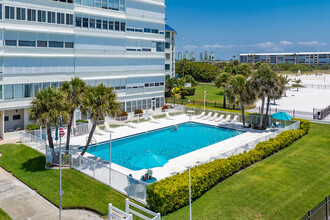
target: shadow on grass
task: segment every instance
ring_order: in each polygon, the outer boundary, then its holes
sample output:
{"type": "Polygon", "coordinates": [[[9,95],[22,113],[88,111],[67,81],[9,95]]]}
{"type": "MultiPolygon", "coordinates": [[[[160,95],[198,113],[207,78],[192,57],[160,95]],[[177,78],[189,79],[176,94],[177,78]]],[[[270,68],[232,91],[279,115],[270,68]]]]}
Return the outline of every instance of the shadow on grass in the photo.
{"type": "Polygon", "coordinates": [[[28,160],[21,165],[21,169],[26,172],[36,172],[45,171],[45,158],[44,156],[40,156],[28,160]]]}

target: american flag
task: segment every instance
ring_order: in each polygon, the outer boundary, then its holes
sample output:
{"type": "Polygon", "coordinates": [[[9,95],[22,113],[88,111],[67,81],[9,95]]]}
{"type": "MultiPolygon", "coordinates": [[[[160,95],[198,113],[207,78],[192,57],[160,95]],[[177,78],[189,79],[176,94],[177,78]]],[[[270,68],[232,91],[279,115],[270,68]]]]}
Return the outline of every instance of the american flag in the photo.
{"type": "Polygon", "coordinates": [[[60,122],[59,135],[61,138],[65,136],[65,134],[62,124],[62,117],[60,117],[60,122]]]}

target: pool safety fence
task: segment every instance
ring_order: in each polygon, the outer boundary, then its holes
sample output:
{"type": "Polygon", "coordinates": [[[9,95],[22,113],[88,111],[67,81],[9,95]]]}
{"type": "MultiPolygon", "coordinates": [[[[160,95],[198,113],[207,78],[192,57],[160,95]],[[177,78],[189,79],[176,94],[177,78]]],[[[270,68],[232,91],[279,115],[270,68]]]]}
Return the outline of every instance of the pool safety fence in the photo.
{"type": "Polygon", "coordinates": [[[139,180],[133,178],[116,170],[111,168],[109,163],[96,157],[90,158],[83,157],[79,155],[71,155],[71,167],[76,170],[102,183],[131,198],[144,204],[146,204],[146,187],[148,184],[139,180]]]}
{"type": "MultiPolygon", "coordinates": [[[[294,109],[283,109],[275,107],[271,105],[269,109],[269,115],[271,115],[278,112],[282,111],[290,115],[294,118],[299,118],[303,119],[310,120],[313,118],[313,114],[314,113],[305,111],[301,111],[294,109]]],[[[259,107],[249,110],[249,112],[257,113],[260,114],[261,112],[261,108],[259,105],[259,107]]],[[[265,115],[265,112],[264,113],[265,115]]]]}
{"type": "MultiPolygon", "coordinates": [[[[330,85],[324,84],[302,84],[300,85],[304,88],[315,89],[324,90],[328,90],[330,89],[330,85]]],[[[296,90],[296,88],[292,88],[292,90],[296,90]]]]}
{"type": "Polygon", "coordinates": [[[322,120],[326,118],[326,117],[330,115],[330,104],[329,106],[323,109],[318,109],[314,108],[313,111],[313,119],[316,120],[322,120]]]}
{"type": "Polygon", "coordinates": [[[329,220],[330,218],[330,196],[328,196],[313,209],[307,212],[307,214],[301,219],[304,220],[329,220]]]}
{"type": "MultiPolygon", "coordinates": [[[[168,97],[164,99],[167,104],[184,105],[191,105],[204,106],[204,103],[206,107],[221,108],[225,108],[223,102],[219,101],[218,102],[216,101],[205,100],[205,104],[203,100],[194,100],[184,99],[180,99],[173,97],[168,97]]],[[[231,104],[227,103],[226,106],[227,109],[235,110],[239,110],[239,107],[236,105],[231,104]]]]}

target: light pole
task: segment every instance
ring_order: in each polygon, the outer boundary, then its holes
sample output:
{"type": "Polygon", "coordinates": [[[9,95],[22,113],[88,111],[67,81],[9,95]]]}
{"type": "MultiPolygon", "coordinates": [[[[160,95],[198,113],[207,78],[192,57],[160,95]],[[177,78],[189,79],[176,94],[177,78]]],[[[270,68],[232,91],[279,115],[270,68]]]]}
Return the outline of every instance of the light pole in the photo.
{"type": "Polygon", "coordinates": [[[59,136],[60,140],[59,145],[59,174],[60,178],[59,183],[60,187],[59,191],[60,195],[59,200],[59,220],[63,219],[62,218],[61,213],[62,215],[62,193],[63,195],[62,188],[62,164],[61,147],[61,141],[63,133],[61,132],[63,131],[62,124],[62,115],[60,115],[60,132],[59,136]]]}
{"type": "Polygon", "coordinates": [[[188,168],[189,178],[189,212],[190,218],[188,219],[192,220],[192,213],[191,198],[191,174],[190,170],[191,172],[191,167],[194,165],[190,164],[187,164],[186,167],[188,168]]]}
{"type": "Polygon", "coordinates": [[[109,185],[111,188],[111,164],[112,166],[111,158],[111,154],[112,140],[112,135],[110,132],[110,140],[109,145],[110,149],[109,154],[109,159],[110,157],[109,162],[110,162],[109,167],[110,168],[109,171],[109,185]]]}
{"type": "Polygon", "coordinates": [[[206,108],[206,94],[209,92],[205,91],[204,92],[204,112],[206,108]]]}

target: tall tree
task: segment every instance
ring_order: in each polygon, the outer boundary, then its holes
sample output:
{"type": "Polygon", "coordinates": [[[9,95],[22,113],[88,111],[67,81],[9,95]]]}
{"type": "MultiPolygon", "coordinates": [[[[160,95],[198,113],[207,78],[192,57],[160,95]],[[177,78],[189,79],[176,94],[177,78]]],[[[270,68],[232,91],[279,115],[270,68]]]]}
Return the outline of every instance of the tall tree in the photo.
{"type": "Polygon", "coordinates": [[[269,88],[267,92],[267,96],[266,111],[266,117],[267,119],[269,115],[270,101],[272,100],[279,99],[281,98],[284,91],[285,87],[283,87],[282,79],[278,75],[274,74],[272,74],[269,79],[268,81],[269,85],[269,88]]]}
{"type": "Polygon", "coordinates": [[[261,106],[260,119],[259,129],[262,129],[264,125],[263,122],[264,114],[265,100],[268,94],[270,89],[272,86],[272,84],[271,80],[275,74],[271,69],[268,64],[262,63],[264,64],[261,64],[258,70],[252,74],[251,79],[251,85],[250,83],[251,90],[255,91],[256,95],[262,102],[261,106]]]}
{"type": "Polygon", "coordinates": [[[51,149],[54,149],[54,146],[52,134],[52,129],[51,131],[52,126],[57,126],[59,123],[61,113],[65,119],[66,115],[67,107],[65,102],[63,93],[58,90],[51,88],[46,88],[48,89],[41,90],[36,93],[32,101],[32,106],[29,110],[29,116],[30,120],[36,121],[42,126],[43,124],[46,128],[48,142],[51,149]]]}
{"type": "Polygon", "coordinates": [[[226,88],[228,83],[230,79],[230,74],[228,73],[222,73],[215,78],[215,83],[216,87],[221,88],[225,89],[224,90],[223,105],[224,108],[226,108],[226,88]]]}
{"type": "Polygon", "coordinates": [[[248,77],[252,75],[253,71],[253,69],[250,64],[244,63],[240,65],[236,68],[236,74],[238,74],[248,77]]]}
{"type": "Polygon", "coordinates": [[[255,95],[254,91],[252,91],[250,85],[249,87],[249,82],[245,76],[241,75],[236,75],[231,78],[228,84],[227,93],[230,97],[230,99],[235,100],[237,100],[240,106],[241,110],[243,125],[244,127],[245,125],[245,113],[244,115],[245,110],[245,106],[249,104],[253,104],[255,101],[255,95]]]}
{"type": "Polygon", "coordinates": [[[301,85],[302,81],[301,79],[297,79],[293,81],[293,87],[296,87],[297,91],[299,91],[299,87],[303,86],[301,85]]]}
{"type": "Polygon", "coordinates": [[[86,88],[86,83],[81,79],[77,77],[70,80],[72,81],[69,82],[67,81],[62,84],[60,88],[60,92],[61,90],[66,98],[64,99],[67,103],[68,109],[68,116],[67,135],[66,148],[67,152],[69,150],[70,142],[70,136],[72,128],[72,124],[74,119],[74,113],[76,109],[81,107],[82,103],[83,96],[86,88]]]}
{"type": "Polygon", "coordinates": [[[166,76],[166,96],[169,97],[171,96],[171,93],[174,88],[178,86],[178,80],[176,78],[172,78],[168,76],[166,76]]]}
{"type": "Polygon", "coordinates": [[[98,122],[108,116],[114,117],[120,113],[121,109],[121,104],[117,100],[117,96],[113,89],[109,87],[105,87],[102,83],[98,86],[94,87],[87,87],[85,94],[82,101],[82,108],[83,112],[90,114],[92,123],[92,127],[85,147],[81,154],[83,156],[86,152],[91,142],[96,127],[98,122]]]}

